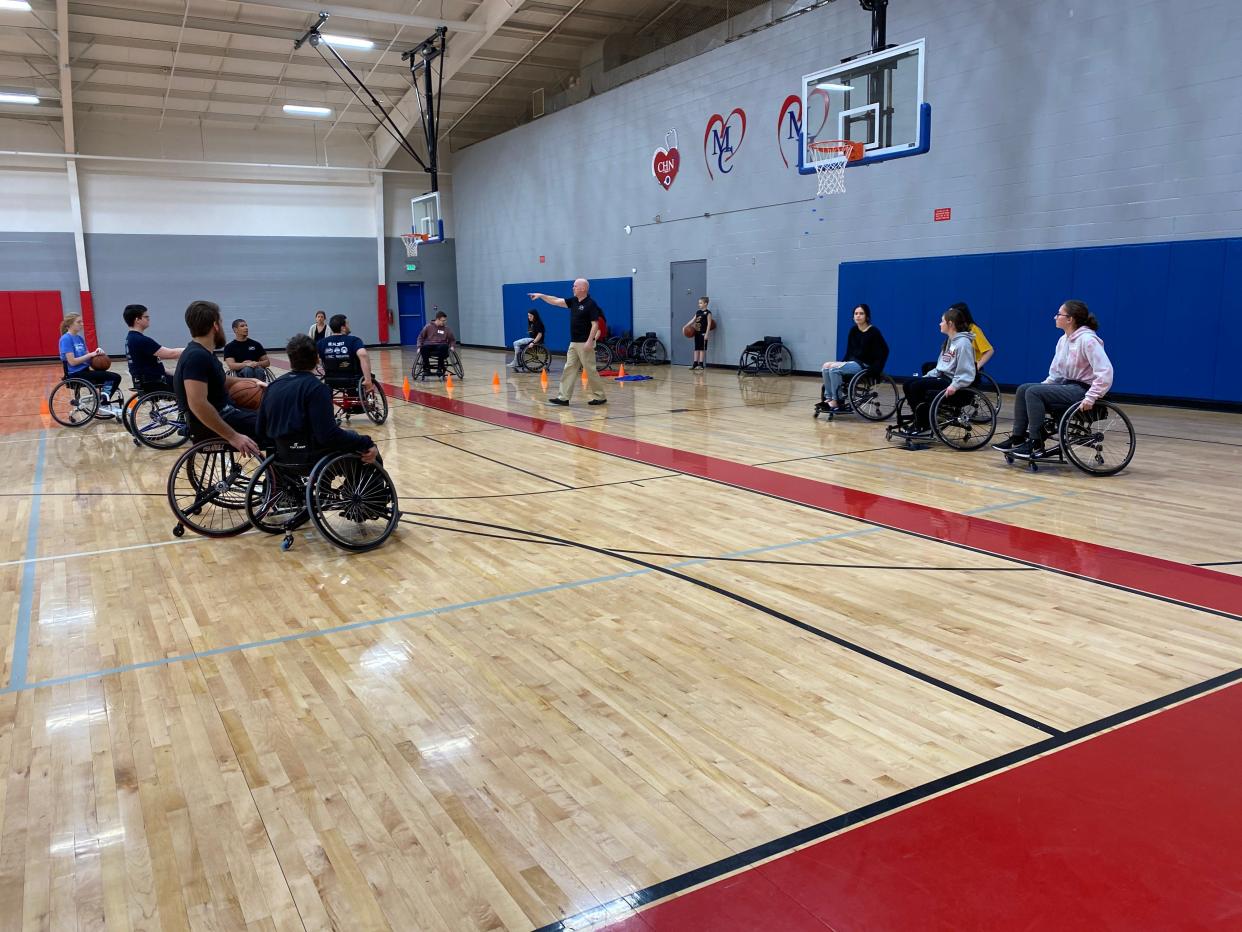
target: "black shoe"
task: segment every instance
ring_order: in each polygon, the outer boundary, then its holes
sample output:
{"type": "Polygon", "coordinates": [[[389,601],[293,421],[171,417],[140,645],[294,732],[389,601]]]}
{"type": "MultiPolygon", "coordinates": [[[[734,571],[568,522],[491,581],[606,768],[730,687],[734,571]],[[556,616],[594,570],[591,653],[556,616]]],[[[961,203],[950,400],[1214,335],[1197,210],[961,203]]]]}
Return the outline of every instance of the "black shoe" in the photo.
{"type": "Polygon", "coordinates": [[[601,399],[591,399],[588,403],[589,405],[594,406],[602,405],[608,403],[606,398],[601,399]]]}
{"type": "Polygon", "coordinates": [[[571,403],[567,400],[556,397],[552,397],[548,399],[548,403],[550,404],[562,406],[567,406],[571,403]]]}
{"type": "Polygon", "coordinates": [[[1012,451],[1018,446],[1026,441],[1025,435],[1017,434],[1012,434],[1009,438],[1002,442],[992,445],[993,449],[1003,453],[1007,453],[1012,451]]]}
{"type": "Polygon", "coordinates": [[[1043,455],[1044,451],[1044,447],[1042,443],[1027,440],[1009,450],[1010,455],[1019,458],[1037,458],[1043,455]]]}

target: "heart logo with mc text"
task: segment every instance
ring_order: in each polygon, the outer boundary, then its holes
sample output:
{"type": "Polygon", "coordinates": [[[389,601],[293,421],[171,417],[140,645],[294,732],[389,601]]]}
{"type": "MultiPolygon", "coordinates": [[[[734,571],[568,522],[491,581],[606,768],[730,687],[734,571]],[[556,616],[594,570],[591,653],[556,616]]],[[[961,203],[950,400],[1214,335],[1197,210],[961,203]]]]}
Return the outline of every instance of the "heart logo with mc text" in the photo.
{"type": "Polygon", "coordinates": [[[712,161],[716,163],[718,173],[725,174],[732,170],[732,159],[741,145],[746,132],[746,114],[742,108],[734,108],[727,118],[715,113],[708,120],[704,137],[704,155],[710,180],[714,180],[712,169],[712,161]]]}

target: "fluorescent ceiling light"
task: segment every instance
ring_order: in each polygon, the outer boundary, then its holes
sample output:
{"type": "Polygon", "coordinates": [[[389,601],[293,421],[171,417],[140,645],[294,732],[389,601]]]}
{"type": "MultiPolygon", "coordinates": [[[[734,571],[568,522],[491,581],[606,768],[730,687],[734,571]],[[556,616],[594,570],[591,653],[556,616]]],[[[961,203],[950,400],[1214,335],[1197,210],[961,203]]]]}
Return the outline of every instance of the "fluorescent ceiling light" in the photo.
{"type": "Polygon", "coordinates": [[[321,116],[326,116],[331,114],[332,110],[326,107],[316,106],[292,105],[287,104],[283,106],[283,111],[287,113],[294,114],[321,116]]]}
{"type": "Polygon", "coordinates": [[[40,98],[34,95],[0,92],[0,103],[22,104],[35,105],[40,104],[40,98]]]}
{"type": "Polygon", "coordinates": [[[375,44],[373,41],[359,38],[350,37],[327,34],[321,34],[321,39],[331,45],[367,50],[373,49],[375,44]]]}
{"type": "Polygon", "coordinates": [[[10,10],[27,12],[31,11],[31,5],[25,0],[0,0],[0,10],[10,10]]]}
{"type": "Polygon", "coordinates": [[[823,83],[816,86],[821,89],[836,91],[853,91],[852,85],[848,85],[836,83],[823,83]]]}

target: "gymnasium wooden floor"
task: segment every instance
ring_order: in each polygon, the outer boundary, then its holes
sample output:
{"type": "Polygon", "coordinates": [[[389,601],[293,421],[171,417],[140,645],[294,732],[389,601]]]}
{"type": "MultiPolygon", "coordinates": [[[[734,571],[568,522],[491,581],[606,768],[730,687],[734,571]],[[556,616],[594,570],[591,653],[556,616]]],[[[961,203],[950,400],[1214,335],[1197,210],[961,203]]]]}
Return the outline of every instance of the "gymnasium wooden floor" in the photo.
{"type": "MultiPolygon", "coordinates": [[[[465,381],[415,384],[411,404],[396,396],[386,425],[353,424],[376,437],[408,518],[380,551],[349,557],[307,531],[283,554],[277,539],[254,533],[224,541],[175,537],[163,485],[176,454],[139,449],[112,423],[66,431],[39,413],[41,400],[59,375],[55,365],[0,368],[1,523],[10,529],[0,561],[0,930],[59,928],[474,930],[590,927],[973,779],[1006,775],[1025,760],[1238,680],[1242,666],[1242,416],[1127,405],[1140,437],[1134,464],[1117,478],[1091,479],[1066,466],[1025,473],[989,452],[908,451],[884,442],[882,427],[852,419],[812,420],[817,382],[661,367],[649,382],[610,385],[608,406],[550,408],[536,376],[509,374],[499,352],[465,350],[465,381]]],[[[397,349],[378,353],[382,379],[399,388],[412,357],[397,349]]]]}

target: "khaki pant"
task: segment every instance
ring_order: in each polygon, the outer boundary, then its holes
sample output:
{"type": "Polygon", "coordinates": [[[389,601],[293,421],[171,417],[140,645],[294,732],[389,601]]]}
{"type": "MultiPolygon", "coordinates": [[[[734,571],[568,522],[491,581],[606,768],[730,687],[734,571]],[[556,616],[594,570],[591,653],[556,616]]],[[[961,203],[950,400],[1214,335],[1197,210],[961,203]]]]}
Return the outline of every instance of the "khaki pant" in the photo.
{"type": "Polygon", "coordinates": [[[589,350],[585,348],[585,343],[571,342],[568,347],[565,364],[558,388],[558,397],[567,401],[571,399],[580,377],[580,371],[585,370],[587,374],[587,390],[591,400],[606,399],[604,382],[598,375],[595,366],[594,346],[589,350]]]}

